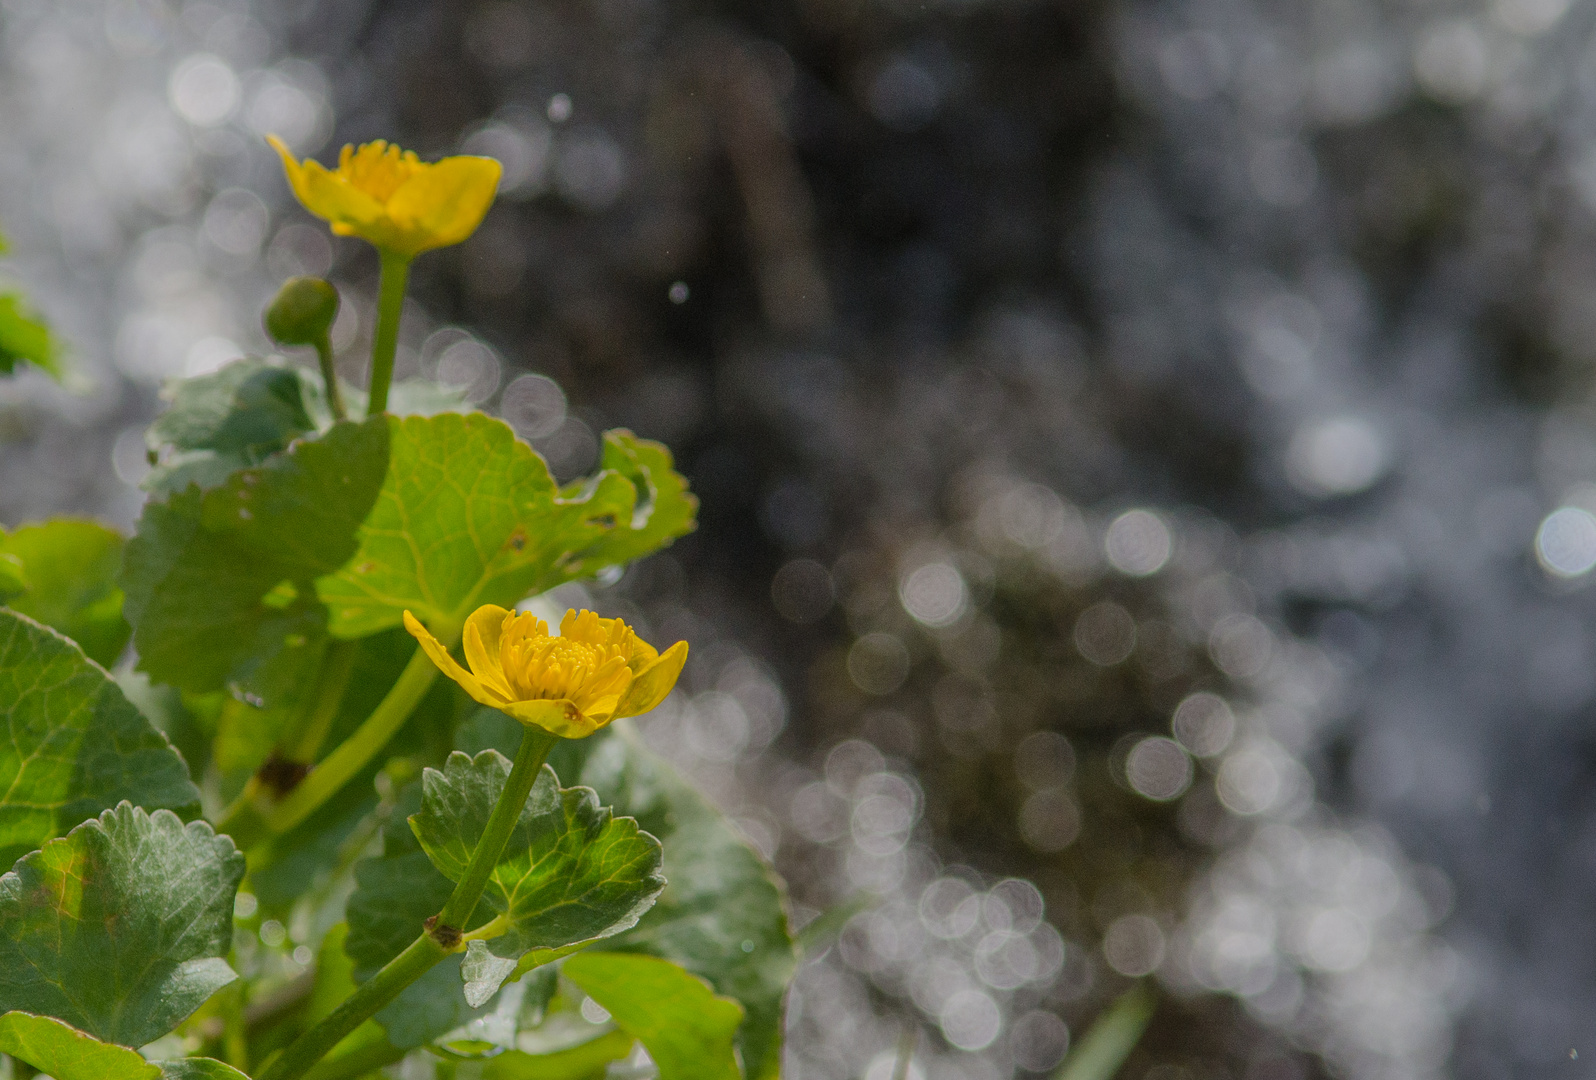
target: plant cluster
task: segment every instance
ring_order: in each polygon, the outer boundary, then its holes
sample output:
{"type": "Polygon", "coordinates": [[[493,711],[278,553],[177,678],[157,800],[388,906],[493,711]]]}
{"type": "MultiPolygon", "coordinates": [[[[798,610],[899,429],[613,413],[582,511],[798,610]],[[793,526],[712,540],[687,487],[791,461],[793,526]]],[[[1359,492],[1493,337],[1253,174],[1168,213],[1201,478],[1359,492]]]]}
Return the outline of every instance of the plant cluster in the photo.
{"type": "MultiPolygon", "coordinates": [[[[131,539],[89,522],[57,519],[0,533],[0,857],[15,864],[0,880],[0,1052],[58,1080],[259,1076],[263,1080],[357,1078],[420,1051],[500,1079],[602,1076],[615,1061],[663,1078],[771,1078],[779,1072],[783,997],[796,961],[778,880],[729,823],[637,739],[627,720],[668,696],[688,656],[685,641],[659,650],[620,620],[554,610],[542,595],[562,584],[613,572],[693,529],[697,504],[664,447],[621,430],[606,433],[598,471],[563,486],[511,428],[426,381],[391,381],[409,262],[472,234],[494,198],[500,164],[477,156],[428,163],[381,142],[346,151],[335,171],[282,154],[295,194],[338,233],[368,239],[381,253],[383,279],[368,391],[338,383],[328,338],[340,296],[320,279],[290,279],[264,316],[276,342],[316,349],[322,378],[274,359],[244,359],[170,387],[170,406],[149,430],[149,500],[131,539]],[[137,666],[110,673],[131,643],[137,666]]],[[[54,367],[54,347],[10,350],[41,367],[54,367]]]]}

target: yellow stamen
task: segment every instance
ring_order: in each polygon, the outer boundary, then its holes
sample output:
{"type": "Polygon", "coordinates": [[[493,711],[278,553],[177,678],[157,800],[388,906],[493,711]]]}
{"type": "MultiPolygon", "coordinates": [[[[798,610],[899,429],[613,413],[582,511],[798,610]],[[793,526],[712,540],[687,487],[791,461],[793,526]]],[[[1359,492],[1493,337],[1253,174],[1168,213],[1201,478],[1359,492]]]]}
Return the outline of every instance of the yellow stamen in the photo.
{"type": "Polygon", "coordinates": [[[387,203],[392,196],[422,165],[414,151],[402,151],[400,147],[377,140],[355,149],[352,145],[345,145],[341,150],[338,167],[334,173],[355,189],[361,191],[382,203],[387,203]]]}

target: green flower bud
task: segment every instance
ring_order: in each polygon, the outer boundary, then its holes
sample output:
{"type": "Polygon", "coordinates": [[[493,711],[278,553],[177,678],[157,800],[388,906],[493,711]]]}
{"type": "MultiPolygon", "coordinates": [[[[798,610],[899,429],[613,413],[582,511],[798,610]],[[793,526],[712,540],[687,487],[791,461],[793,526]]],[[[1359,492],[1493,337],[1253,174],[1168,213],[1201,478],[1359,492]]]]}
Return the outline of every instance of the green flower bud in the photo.
{"type": "Polygon", "coordinates": [[[295,277],[287,280],[266,310],[263,321],[265,328],[274,341],[285,346],[317,344],[327,335],[339,309],[340,299],[335,287],[323,279],[312,277],[295,277]]]}

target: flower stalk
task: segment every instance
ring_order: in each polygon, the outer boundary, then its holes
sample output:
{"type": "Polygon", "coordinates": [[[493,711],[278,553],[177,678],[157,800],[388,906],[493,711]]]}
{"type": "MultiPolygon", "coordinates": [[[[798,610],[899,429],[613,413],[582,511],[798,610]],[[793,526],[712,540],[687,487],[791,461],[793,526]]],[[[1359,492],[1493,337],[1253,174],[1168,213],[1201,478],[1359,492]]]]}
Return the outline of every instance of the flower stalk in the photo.
{"type": "Polygon", "coordinates": [[[384,249],[381,253],[380,283],[377,322],[373,338],[368,416],[375,415],[386,410],[397,350],[399,328],[410,265],[413,257],[384,249]]]}
{"type": "Polygon", "coordinates": [[[323,378],[328,404],[334,421],[346,420],[347,415],[338,380],[329,331],[324,331],[316,337],[312,343],[317,353],[319,367],[323,378]]]}
{"type": "Polygon", "coordinates": [[[465,872],[440,913],[434,932],[446,928],[463,931],[517,823],[541,768],[559,737],[539,729],[524,728],[522,741],[503,792],[497,802],[465,872]]]}

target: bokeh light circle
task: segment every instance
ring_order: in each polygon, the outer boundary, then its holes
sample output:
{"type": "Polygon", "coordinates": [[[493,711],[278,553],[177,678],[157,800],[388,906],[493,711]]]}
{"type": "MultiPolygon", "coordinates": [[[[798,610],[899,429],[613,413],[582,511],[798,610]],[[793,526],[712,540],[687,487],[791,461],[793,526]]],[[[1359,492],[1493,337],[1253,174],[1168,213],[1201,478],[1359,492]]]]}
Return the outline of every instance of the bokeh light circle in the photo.
{"type": "Polygon", "coordinates": [[[1115,569],[1128,576],[1141,577],[1152,575],[1164,567],[1172,554],[1173,544],[1169,529],[1158,515],[1146,509],[1134,509],[1119,515],[1110,525],[1105,536],[1104,547],[1108,560],[1115,569]]]}
{"type": "Polygon", "coordinates": [[[1535,553],[1540,564],[1549,574],[1562,578],[1572,578],[1582,576],[1596,567],[1596,515],[1580,507],[1564,506],[1552,512],[1542,522],[1535,536],[1535,553]]]}

